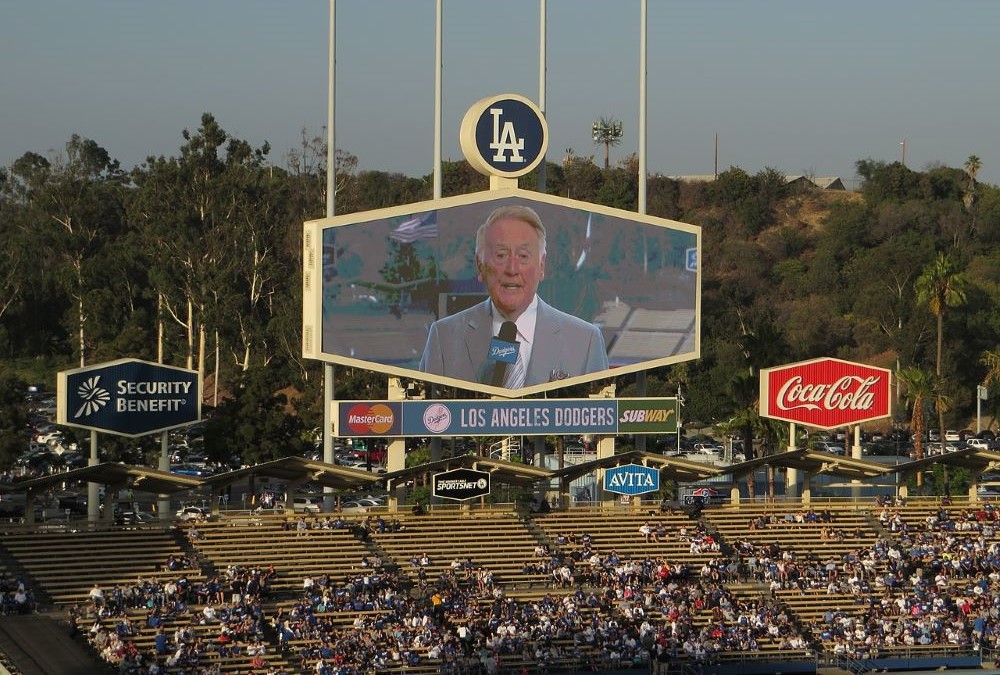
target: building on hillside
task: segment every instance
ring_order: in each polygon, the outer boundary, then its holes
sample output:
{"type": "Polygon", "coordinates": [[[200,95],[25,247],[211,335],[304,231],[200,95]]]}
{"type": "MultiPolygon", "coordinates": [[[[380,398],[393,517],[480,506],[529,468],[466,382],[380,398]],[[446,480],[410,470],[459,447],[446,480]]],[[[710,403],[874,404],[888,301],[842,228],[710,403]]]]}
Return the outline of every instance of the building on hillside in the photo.
{"type": "MultiPolygon", "coordinates": [[[[786,184],[824,190],[847,190],[841,178],[837,176],[827,176],[785,175],[786,184]]],[[[689,175],[673,175],[667,177],[673,180],[691,183],[701,183],[714,182],[718,176],[711,174],[691,174],[689,175]]]]}

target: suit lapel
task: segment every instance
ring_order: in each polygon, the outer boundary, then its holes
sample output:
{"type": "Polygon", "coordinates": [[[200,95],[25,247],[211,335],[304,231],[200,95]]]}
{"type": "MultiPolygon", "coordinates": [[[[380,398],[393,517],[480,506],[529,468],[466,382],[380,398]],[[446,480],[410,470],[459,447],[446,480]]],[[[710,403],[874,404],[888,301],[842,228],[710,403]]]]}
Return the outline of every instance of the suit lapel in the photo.
{"type": "Polygon", "coordinates": [[[550,372],[539,372],[544,365],[558,362],[558,353],[556,347],[558,343],[557,335],[560,328],[559,323],[552,314],[551,307],[539,298],[538,301],[537,316],[530,360],[527,367],[526,383],[541,383],[548,382],[550,378],[550,372]]]}
{"type": "MultiPolygon", "coordinates": [[[[492,323],[488,299],[476,306],[474,312],[470,313],[468,320],[464,328],[464,345],[470,371],[477,381],[483,382],[492,323]]],[[[454,358],[459,358],[459,354],[455,354],[454,358]]]]}

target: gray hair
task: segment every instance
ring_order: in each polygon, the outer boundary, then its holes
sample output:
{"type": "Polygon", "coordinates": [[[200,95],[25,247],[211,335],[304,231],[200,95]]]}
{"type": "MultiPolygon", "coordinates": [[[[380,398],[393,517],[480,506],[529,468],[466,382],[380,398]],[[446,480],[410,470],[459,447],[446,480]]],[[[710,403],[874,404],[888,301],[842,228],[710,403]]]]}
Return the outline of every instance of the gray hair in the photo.
{"type": "Polygon", "coordinates": [[[493,223],[503,219],[511,219],[524,222],[532,226],[538,235],[540,248],[540,255],[544,257],[546,253],[546,231],[540,217],[535,210],[527,206],[517,204],[497,207],[477,230],[475,251],[477,260],[482,260],[482,252],[484,245],[486,232],[493,223]]]}

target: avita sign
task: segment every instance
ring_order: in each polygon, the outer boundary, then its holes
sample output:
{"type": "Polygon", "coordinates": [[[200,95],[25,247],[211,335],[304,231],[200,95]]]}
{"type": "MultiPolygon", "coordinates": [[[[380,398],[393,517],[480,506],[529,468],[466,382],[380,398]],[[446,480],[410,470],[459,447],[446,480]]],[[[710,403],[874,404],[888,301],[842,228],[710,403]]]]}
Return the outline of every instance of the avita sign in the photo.
{"type": "Polygon", "coordinates": [[[832,429],[891,416],[891,370],[829,358],[821,358],[762,370],[760,381],[760,415],[767,417],[825,429],[832,429]]]}

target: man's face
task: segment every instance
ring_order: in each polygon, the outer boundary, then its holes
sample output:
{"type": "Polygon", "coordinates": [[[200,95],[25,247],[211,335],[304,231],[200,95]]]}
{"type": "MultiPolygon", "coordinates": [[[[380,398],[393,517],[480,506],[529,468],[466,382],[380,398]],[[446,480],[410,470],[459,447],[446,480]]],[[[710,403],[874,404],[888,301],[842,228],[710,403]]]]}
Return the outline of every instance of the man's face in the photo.
{"type": "Polygon", "coordinates": [[[541,253],[538,234],[531,224],[517,219],[503,218],[492,223],[485,233],[481,258],[478,262],[479,279],[485,283],[493,303],[508,320],[516,320],[530,304],[536,292],[538,284],[544,277],[545,256],[541,253]]]}

